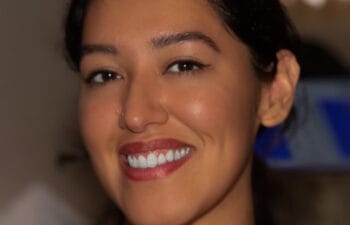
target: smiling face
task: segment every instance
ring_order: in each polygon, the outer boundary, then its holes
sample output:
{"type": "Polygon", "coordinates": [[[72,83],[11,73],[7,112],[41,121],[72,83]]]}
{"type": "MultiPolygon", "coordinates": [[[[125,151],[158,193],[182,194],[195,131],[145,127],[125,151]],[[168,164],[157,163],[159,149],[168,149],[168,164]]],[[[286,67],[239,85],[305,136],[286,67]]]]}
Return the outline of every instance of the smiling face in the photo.
{"type": "Polygon", "coordinates": [[[220,224],[218,219],[230,221],[222,224],[229,224],[234,221],[240,224],[251,224],[250,173],[251,155],[256,133],[261,121],[257,113],[262,106],[262,86],[255,74],[250,62],[251,57],[246,46],[225,28],[206,2],[201,0],[150,0],[146,1],[128,0],[94,0],[90,4],[84,26],[83,39],[83,55],[80,68],[83,79],[80,104],[82,134],[97,172],[104,186],[132,224],[184,224],[190,221],[205,224],[220,224]]]}

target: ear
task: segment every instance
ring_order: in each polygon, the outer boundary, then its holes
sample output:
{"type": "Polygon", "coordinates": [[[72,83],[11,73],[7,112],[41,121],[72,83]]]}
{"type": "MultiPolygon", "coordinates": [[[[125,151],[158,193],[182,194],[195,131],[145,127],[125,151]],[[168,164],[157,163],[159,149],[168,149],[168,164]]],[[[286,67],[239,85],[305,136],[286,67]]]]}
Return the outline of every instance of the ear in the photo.
{"type": "Polygon", "coordinates": [[[290,111],[293,104],[294,96],[300,72],[300,68],[298,63],[294,54],[288,50],[280,50],[277,54],[277,69],[275,77],[272,81],[264,83],[263,84],[260,103],[259,108],[259,116],[261,124],[267,127],[274,126],[284,121],[287,117],[290,111]]]}

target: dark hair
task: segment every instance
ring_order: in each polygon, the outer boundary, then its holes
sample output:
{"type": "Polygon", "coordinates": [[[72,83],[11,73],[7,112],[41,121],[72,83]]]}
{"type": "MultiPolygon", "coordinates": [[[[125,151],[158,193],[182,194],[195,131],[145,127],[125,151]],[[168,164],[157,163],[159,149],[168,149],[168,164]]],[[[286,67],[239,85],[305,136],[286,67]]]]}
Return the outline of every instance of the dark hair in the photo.
{"type": "MultiPolygon", "coordinates": [[[[233,32],[241,41],[247,45],[250,50],[252,57],[252,63],[259,76],[262,80],[269,80],[274,77],[275,73],[276,59],[276,53],[281,49],[288,49],[295,53],[297,49],[298,42],[298,37],[288,17],[285,12],[283,7],[278,0],[206,0],[210,3],[217,14],[222,20],[226,28],[233,32]]],[[[89,4],[91,0],[71,0],[65,26],[65,44],[67,55],[67,60],[75,71],[79,71],[79,66],[81,55],[81,48],[83,25],[86,12],[89,4]]]]}
{"type": "MultiPolygon", "coordinates": [[[[249,49],[252,57],[252,64],[259,78],[264,81],[268,81],[274,78],[276,71],[276,62],[277,64],[276,53],[282,49],[288,49],[296,54],[299,43],[299,38],[287,15],[281,3],[277,0],[207,0],[217,14],[222,20],[224,25],[229,31],[234,33],[249,49]]],[[[69,6],[68,14],[66,18],[65,31],[65,44],[67,55],[67,60],[75,71],[79,71],[79,67],[81,56],[81,47],[84,18],[91,0],[71,0],[69,6]]],[[[263,183],[267,181],[261,176],[265,176],[261,169],[262,167],[258,161],[254,161],[253,176],[253,183],[255,206],[255,214],[257,224],[273,224],[272,218],[269,217],[268,206],[264,205],[267,197],[263,194],[266,193],[266,188],[261,189],[263,183]]]]}
{"type": "Polygon", "coordinates": [[[283,7],[278,0],[209,0],[214,7],[228,29],[234,32],[237,37],[244,43],[247,45],[251,52],[253,65],[261,79],[265,80],[269,80],[274,77],[275,73],[276,60],[276,53],[281,49],[288,49],[293,52],[297,52],[298,36],[283,7]]]}

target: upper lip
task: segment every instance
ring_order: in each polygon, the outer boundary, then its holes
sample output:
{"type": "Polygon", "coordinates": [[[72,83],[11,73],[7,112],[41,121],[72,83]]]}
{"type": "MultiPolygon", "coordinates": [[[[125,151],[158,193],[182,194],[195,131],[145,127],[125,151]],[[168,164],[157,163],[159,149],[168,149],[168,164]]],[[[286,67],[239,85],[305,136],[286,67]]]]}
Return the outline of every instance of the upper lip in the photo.
{"type": "Polygon", "coordinates": [[[127,143],[121,146],[120,151],[121,154],[127,155],[132,154],[136,154],[151,151],[163,149],[176,149],[184,147],[194,147],[191,145],[178,140],[170,138],[166,138],[168,139],[156,139],[144,142],[143,141],[133,142],[127,143]]]}

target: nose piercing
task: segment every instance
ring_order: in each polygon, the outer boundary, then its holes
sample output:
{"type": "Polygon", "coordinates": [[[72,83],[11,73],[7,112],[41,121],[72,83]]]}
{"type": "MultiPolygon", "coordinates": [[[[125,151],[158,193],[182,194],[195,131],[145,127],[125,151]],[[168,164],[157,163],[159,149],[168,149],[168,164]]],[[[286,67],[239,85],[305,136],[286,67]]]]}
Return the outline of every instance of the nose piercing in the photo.
{"type": "Polygon", "coordinates": [[[123,111],[119,111],[121,112],[118,112],[119,116],[119,127],[123,129],[126,127],[125,117],[125,113],[123,111]]]}

